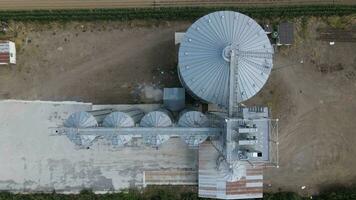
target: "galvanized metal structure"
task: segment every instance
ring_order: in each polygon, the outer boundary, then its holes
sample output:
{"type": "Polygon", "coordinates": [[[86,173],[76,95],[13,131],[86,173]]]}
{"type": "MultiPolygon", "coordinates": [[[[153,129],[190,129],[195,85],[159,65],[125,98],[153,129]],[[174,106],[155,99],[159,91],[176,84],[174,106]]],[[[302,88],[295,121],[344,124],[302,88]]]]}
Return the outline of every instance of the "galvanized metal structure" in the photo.
{"type": "Polygon", "coordinates": [[[98,123],[101,124],[105,118],[107,116],[116,110],[114,109],[98,109],[100,110],[96,110],[86,111],[89,113],[93,116],[94,116],[98,123]]]}
{"type": "Polygon", "coordinates": [[[183,88],[164,88],[163,97],[163,103],[165,107],[166,108],[171,111],[179,111],[185,108],[185,89],[183,88]]]}
{"type": "MultiPolygon", "coordinates": [[[[172,115],[168,110],[162,109],[151,111],[142,117],[142,113],[130,114],[130,112],[110,112],[102,122],[86,112],[74,114],[65,122],[64,127],[55,128],[56,133],[67,135],[74,143],[83,146],[89,146],[95,139],[104,138],[110,141],[113,146],[124,147],[134,138],[141,138],[144,144],[157,148],[172,137],[179,137],[192,148],[199,148],[199,196],[227,199],[244,198],[257,198],[262,197],[263,179],[261,167],[279,157],[274,155],[275,149],[278,145],[278,133],[276,138],[271,135],[273,126],[269,117],[269,108],[260,107],[244,108],[239,106],[239,103],[252,97],[261,89],[267,80],[271,71],[273,50],[264,30],[252,19],[245,15],[236,12],[226,11],[210,13],[196,21],[188,30],[184,36],[179,51],[179,61],[178,72],[182,83],[191,94],[206,102],[216,104],[225,109],[225,112],[215,112],[204,114],[198,111],[186,110],[181,112],[177,124],[173,119],[172,115]],[[245,180],[252,177],[255,167],[258,171],[258,180],[252,184],[248,185],[245,180]],[[210,143],[201,144],[209,139],[210,143]],[[253,184],[256,190],[250,189],[253,184]],[[139,126],[134,125],[140,121],[139,126]],[[240,191],[235,191],[238,186],[240,191]]],[[[172,110],[180,110],[180,106],[172,105],[168,102],[166,106],[172,110]]],[[[168,100],[175,99],[166,94],[168,100]]],[[[95,114],[99,111],[90,111],[95,114]]]]}
{"type": "Polygon", "coordinates": [[[121,111],[117,111],[113,112],[105,117],[103,121],[103,127],[117,128],[122,127],[134,127],[140,121],[144,114],[144,113],[142,110],[138,109],[128,109],[130,110],[121,111]]]}
{"type": "Polygon", "coordinates": [[[172,116],[169,111],[162,108],[148,113],[141,119],[140,126],[143,127],[169,127],[173,125],[173,121],[172,116]]]}
{"type": "Polygon", "coordinates": [[[97,127],[98,125],[97,121],[93,115],[87,112],[78,112],[70,115],[66,121],[64,122],[64,126],[70,128],[82,128],[97,127]]]}
{"type": "MultiPolygon", "coordinates": [[[[161,108],[150,112],[143,116],[143,112],[139,109],[133,109],[122,111],[115,111],[107,115],[101,123],[98,123],[94,116],[88,112],[83,112],[73,113],[64,124],[64,127],[59,127],[55,129],[55,133],[60,134],[64,134],[77,145],[83,148],[88,148],[96,140],[101,138],[109,141],[115,147],[124,147],[134,138],[141,138],[144,144],[157,148],[172,137],[179,137],[187,143],[190,148],[195,148],[209,137],[215,138],[223,131],[218,127],[210,127],[206,120],[204,115],[204,120],[200,120],[201,126],[197,127],[193,127],[186,123],[181,122],[183,126],[179,127],[173,127],[174,123],[173,118],[169,111],[161,108]],[[139,122],[139,126],[135,126],[139,122]]],[[[107,110],[101,110],[91,111],[91,113],[101,114],[106,113],[107,110]]],[[[191,113],[186,112],[186,116],[195,115],[196,110],[191,113]]]]}
{"type": "MultiPolygon", "coordinates": [[[[218,135],[222,132],[221,128],[204,127],[200,128],[174,127],[144,127],[112,128],[103,128],[99,127],[89,128],[76,128],[62,127],[58,127],[53,129],[53,134],[65,135],[75,144],[82,148],[86,148],[90,146],[94,140],[101,138],[111,141],[111,144],[115,147],[123,147],[129,143],[133,138],[142,138],[144,144],[157,148],[158,147],[165,142],[170,138],[189,138],[194,141],[201,141],[203,137],[205,141],[208,138],[217,139],[218,135]],[[92,140],[85,143],[81,142],[81,138],[88,138],[92,140]]],[[[201,142],[197,143],[186,143],[189,144],[194,144],[199,145],[201,142]]],[[[195,148],[198,146],[190,145],[189,147],[195,148]]]]}
{"type": "MultiPolygon", "coordinates": [[[[161,108],[161,109],[147,113],[142,119],[140,123],[141,128],[142,127],[156,127],[154,128],[163,127],[169,127],[173,125],[172,115],[170,114],[168,110],[161,108]]],[[[157,148],[158,147],[164,143],[169,140],[170,136],[166,134],[144,134],[143,137],[143,142],[148,145],[150,145],[157,148]]]]}
{"type": "MultiPolygon", "coordinates": [[[[227,110],[227,115],[216,115],[220,119],[223,130],[218,141],[211,141],[218,153],[218,157],[210,157],[217,160],[214,168],[199,166],[199,170],[203,169],[203,175],[199,171],[199,196],[228,199],[262,197],[262,184],[257,192],[250,190],[247,185],[245,192],[235,193],[228,187],[236,188],[235,184],[239,185],[241,190],[245,187],[240,184],[246,184],[245,182],[240,183],[241,179],[246,179],[248,174],[246,164],[254,166],[270,162],[269,135],[269,114],[268,109],[260,109],[256,108],[243,112],[245,109],[239,109],[239,103],[252,97],[259,92],[269,77],[273,64],[273,48],[264,30],[252,19],[245,15],[236,12],[222,11],[209,14],[197,20],[187,31],[180,45],[178,70],[180,79],[182,83],[192,95],[206,102],[219,105],[227,110]],[[214,171],[211,177],[207,179],[207,171],[214,171]],[[201,190],[200,188],[216,188],[216,190],[201,190]]],[[[199,157],[206,158],[213,154],[202,153],[199,157]]]]}
{"type": "MultiPolygon", "coordinates": [[[[208,118],[202,113],[201,112],[187,109],[181,112],[179,118],[177,125],[180,127],[185,127],[196,128],[207,127],[211,126],[209,124],[208,118]]],[[[197,147],[203,142],[207,139],[208,136],[199,136],[192,135],[188,136],[182,136],[183,141],[190,147],[192,148],[197,147]]]]}
{"type": "MultiPolygon", "coordinates": [[[[102,124],[103,127],[112,128],[122,128],[135,127],[135,126],[141,119],[144,114],[142,110],[138,109],[128,109],[130,110],[121,111],[117,111],[113,112],[105,117],[102,124]]],[[[133,137],[132,135],[112,134],[105,134],[101,136],[109,141],[115,147],[122,147],[129,143],[132,139],[133,137]]]]}
{"type": "Polygon", "coordinates": [[[74,129],[85,128],[90,128],[97,127],[98,125],[97,121],[93,115],[87,112],[78,112],[70,115],[66,121],[64,122],[64,126],[68,128],[67,137],[74,143],[79,146],[86,147],[86,148],[92,144],[94,140],[98,138],[98,136],[96,135],[80,135],[73,131],[74,129]]]}
{"type": "Polygon", "coordinates": [[[256,94],[263,86],[268,78],[272,68],[272,59],[273,49],[265,32],[254,20],[244,14],[228,11],[221,11],[209,14],[197,20],[187,31],[181,43],[179,51],[179,63],[178,70],[181,82],[193,95],[206,102],[217,104],[226,108],[232,103],[237,104],[250,98],[256,94]],[[231,97],[234,102],[229,102],[231,97]]]}
{"type": "Polygon", "coordinates": [[[178,126],[183,127],[190,127],[194,128],[203,127],[207,127],[209,126],[209,122],[207,116],[201,112],[199,111],[192,110],[186,109],[187,110],[183,110],[180,114],[178,122],[178,126]]]}

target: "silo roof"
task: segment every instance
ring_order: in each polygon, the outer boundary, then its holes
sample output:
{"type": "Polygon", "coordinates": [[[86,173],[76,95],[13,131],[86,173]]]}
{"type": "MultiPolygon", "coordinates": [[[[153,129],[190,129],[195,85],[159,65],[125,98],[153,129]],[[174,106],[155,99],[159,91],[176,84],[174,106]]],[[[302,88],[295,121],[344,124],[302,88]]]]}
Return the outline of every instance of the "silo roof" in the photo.
{"type": "Polygon", "coordinates": [[[187,111],[189,112],[184,112],[180,117],[178,122],[178,126],[185,127],[206,127],[209,125],[208,120],[208,118],[202,113],[198,111],[187,111]]]}
{"type": "Polygon", "coordinates": [[[173,124],[171,117],[165,112],[158,110],[160,111],[153,111],[148,113],[141,119],[140,126],[143,127],[167,127],[172,126],[172,122],[173,124]]]}
{"type": "Polygon", "coordinates": [[[123,112],[112,112],[112,113],[106,116],[103,122],[103,126],[106,127],[111,127],[115,128],[122,127],[131,127],[135,126],[135,123],[131,116],[123,112]]]}
{"type": "Polygon", "coordinates": [[[235,100],[238,103],[247,100],[256,94],[263,86],[268,78],[272,68],[272,59],[273,49],[269,40],[263,28],[255,21],[251,18],[241,13],[230,11],[219,11],[207,15],[197,20],[187,31],[181,43],[179,51],[179,64],[178,69],[182,83],[189,90],[196,96],[205,101],[227,107],[229,102],[229,90],[230,68],[231,52],[234,51],[236,61],[231,65],[234,69],[235,73],[236,91],[237,94],[235,100]]]}
{"type": "Polygon", "coordinates": [[[75,128],[85,128],[94,127],[98,126],[97,120],[95,118],[92,114],[82,111],[84,112],[77,112],[70,115],[64,123],[65,128],[66,127],[75,128]]]}

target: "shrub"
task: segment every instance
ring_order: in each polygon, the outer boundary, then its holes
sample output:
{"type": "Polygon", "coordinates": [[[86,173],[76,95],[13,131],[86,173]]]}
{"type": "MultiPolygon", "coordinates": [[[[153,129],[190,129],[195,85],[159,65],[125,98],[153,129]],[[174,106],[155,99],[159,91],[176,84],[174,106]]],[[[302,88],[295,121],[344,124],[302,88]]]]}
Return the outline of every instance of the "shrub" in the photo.
{"type": "Polygon", "coordinates": [[[297,194],[292,192],[280,192],[278,193],[272,193],[264,194],[264,198],[262,199],[267,200],[302,200],[304,199],[297,194]]]}
{"type": "Polygon", "coordinates": [[[352,186],[354,187],[340,187],[330,188],[320,194],[318,199],[323,200],[356,200],[356,186],[352,186]]]}

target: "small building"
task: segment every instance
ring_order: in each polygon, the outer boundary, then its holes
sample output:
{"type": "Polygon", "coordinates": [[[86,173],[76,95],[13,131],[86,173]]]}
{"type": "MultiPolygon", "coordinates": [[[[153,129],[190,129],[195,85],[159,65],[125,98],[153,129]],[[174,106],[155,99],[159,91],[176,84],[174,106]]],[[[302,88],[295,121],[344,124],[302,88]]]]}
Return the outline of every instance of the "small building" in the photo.
{"type": "Polygon", "coordinates": [[[169,110],[174,112],[177,111],[184,109],[185,105],[185,89],[183,88],[164,88],[163,102],[165,107],[169,110]]]}
{"type": "Polygon", "coordinates": [[[289,22],[283,22],[278,25],[278,32],[277,45],[292,45],[294,41],[294,24],[289,22]]]}
{"type": "Polygon", "coordinates": [[[10,41],[0,41],[0,65],[3,65],[16,64],[16,50],[15,43],[10,41]]]}

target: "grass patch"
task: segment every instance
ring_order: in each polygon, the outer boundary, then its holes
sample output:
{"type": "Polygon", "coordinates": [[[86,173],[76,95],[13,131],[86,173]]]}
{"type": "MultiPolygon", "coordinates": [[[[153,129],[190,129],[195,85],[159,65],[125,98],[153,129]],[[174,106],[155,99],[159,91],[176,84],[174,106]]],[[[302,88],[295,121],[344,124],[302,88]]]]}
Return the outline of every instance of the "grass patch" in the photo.
{"type": "Polygon", "coordinates": [[[332,16],[330,17],[328,17],[326,21],[329,26],[336,29],[344,29],[349,26],[351,22],[351,18],[349,17],[332,16]]]}
{"type": "Polygon", "coordinates": [[[308,18],[306,17],[302,17],[301,20],[301,33],[303,38],[305,38],[307,36],[308,28],[308,18]]]}

